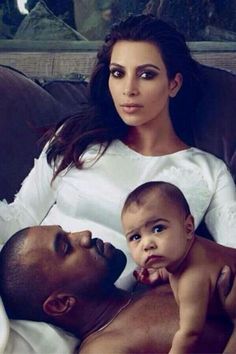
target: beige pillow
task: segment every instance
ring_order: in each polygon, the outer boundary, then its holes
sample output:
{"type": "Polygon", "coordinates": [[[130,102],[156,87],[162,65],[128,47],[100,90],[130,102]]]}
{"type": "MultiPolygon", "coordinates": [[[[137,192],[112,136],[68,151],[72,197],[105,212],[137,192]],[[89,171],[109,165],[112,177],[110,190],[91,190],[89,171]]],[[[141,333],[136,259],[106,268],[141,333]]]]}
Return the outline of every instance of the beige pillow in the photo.
{"type": "Polygon", "coordinates": [[[86,38],[79,33],[64,22],[59,18],[54,15],[49,9],[43,1],[39,1],[26,17],[22,21],[14,37],[15,39],[28,40],[86,40],[86,38]]]}

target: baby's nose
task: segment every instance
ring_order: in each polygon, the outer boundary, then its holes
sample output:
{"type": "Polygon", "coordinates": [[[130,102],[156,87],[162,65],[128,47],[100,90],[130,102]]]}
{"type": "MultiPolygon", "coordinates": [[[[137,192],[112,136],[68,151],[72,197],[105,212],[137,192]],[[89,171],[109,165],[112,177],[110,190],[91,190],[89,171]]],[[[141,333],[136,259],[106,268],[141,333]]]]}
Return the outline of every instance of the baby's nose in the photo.
{"type": "Polygon", "coordinates": [[[156,249],[157,247],[156,243],[152,240],[148,239],[143,243],[143,247],[145,251],[148,251],[152,249],[156,249]]]}

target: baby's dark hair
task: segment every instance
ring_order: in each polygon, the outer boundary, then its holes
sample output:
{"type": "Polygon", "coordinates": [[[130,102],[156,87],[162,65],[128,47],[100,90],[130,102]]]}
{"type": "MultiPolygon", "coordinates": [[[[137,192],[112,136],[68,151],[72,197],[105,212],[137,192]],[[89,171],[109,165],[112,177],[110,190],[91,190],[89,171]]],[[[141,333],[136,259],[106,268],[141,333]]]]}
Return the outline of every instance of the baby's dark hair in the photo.
{"type": "Polygon", "coordinates": [[[0,294],[7,314],[10,319],[20,319],[42,321],[46,321],[47,319],[42,309],[43,298],[48,290],[40,264],[26,264],[23,259],[22,252],[30,227],[27,227],[15,233],[4,245],[0,253],[0,294]]]}
{"type": "Polygon", "coordinates": [[[185,197],[179,188],[172,184],[167,182],[159,181],[151,181],[143,184],[139,186],[130,193],[127,197],[124,204],[122,211],[122,216],[133,202],[137,205],[142,205],[144,202],[144,198],[146,198],[149,193],[154,193],[160,190],[162,194],[169,199],[172,203],[178,207],[181,207],[186,214],[187,215],[191,214],[189,206],[187,201],[185,197]]]}

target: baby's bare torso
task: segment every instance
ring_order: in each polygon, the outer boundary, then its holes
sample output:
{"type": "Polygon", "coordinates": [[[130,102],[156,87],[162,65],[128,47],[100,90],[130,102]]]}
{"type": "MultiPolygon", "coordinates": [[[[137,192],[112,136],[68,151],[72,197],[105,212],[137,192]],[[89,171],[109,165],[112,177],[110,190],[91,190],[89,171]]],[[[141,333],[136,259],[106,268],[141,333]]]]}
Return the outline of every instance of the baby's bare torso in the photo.
{"type": "Polygon", "coordinates": [[[171,285],[177,301],[178,303],[178,298],[177,294],[178,284],[181,277],[187,276],[189,281],[190,286],[195,286],[194,277],[199,274],[201,278],[209,280],[210,292],[211,298],[214,294],[217,280],[222,269],[224,265],[228,265],[235,274],[236,268],[236,249],[223,246],[202,237],[195,236],[195,240],[187,256],[184,261],[183,265],[180,267],[180,271],[170,275],[170,279],[171,285]]]}

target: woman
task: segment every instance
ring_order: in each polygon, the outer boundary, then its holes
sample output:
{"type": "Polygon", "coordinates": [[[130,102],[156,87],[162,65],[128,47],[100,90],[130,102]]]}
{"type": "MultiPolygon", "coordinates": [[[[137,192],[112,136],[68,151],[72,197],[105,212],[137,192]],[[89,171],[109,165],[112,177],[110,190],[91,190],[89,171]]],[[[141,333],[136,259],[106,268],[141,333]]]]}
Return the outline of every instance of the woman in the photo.
{"type": "MultiPolygon", "coordinates": [[[[163,180],[177,185],[183,192],[189,204],[197,227],[203,218],[215,240],[226,245],[236,246],[235,232],[236,220],[236,210],[235,184],[224,163],[210,154],[189,146],[176,132],[182,132],[181,125],[182,110],[189,103],[185,95],[191,90],[197,90],[198,65],[191,57],[183,37],[170,26],[150,15],[132,16],[113,27],[98,55],[97,61],[90,82],[91,103],[77,115],[65,121],[53,136],[23,184],[13,203],[9,205],[2,204],[0,211],[2,240],[6,240],[15,231],[26,226],[37,224],[58,224],[68,231],[90,229],[94,235],[111,242],[125,252],[128,257],[127,272],[135,267],[129,257],[120,222],[120,212],[126,195],[138,185],[150,180],[163,180]]],[[[65,253],[68,251],[65,243],[65,253]]]]}

